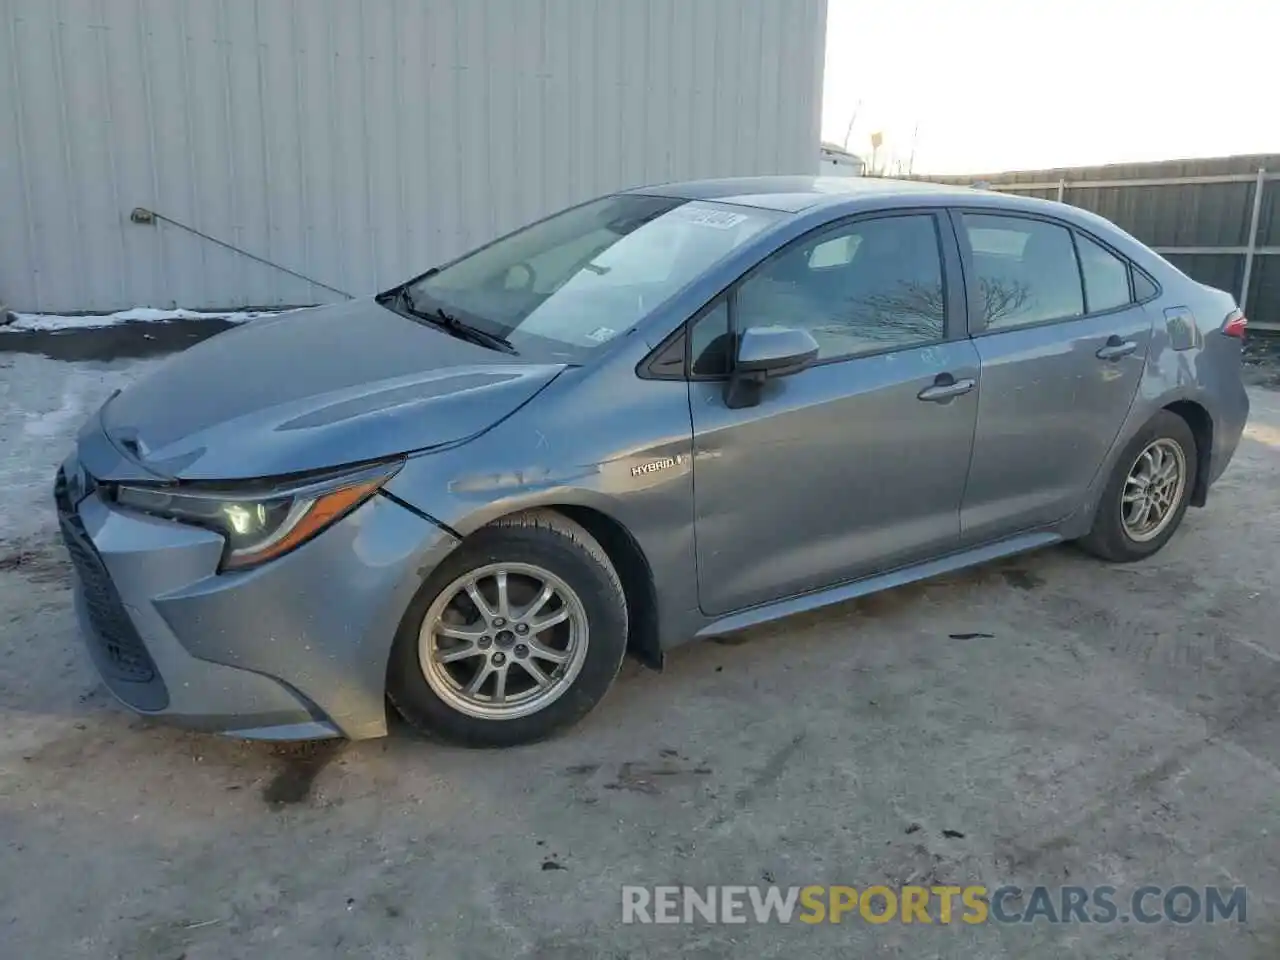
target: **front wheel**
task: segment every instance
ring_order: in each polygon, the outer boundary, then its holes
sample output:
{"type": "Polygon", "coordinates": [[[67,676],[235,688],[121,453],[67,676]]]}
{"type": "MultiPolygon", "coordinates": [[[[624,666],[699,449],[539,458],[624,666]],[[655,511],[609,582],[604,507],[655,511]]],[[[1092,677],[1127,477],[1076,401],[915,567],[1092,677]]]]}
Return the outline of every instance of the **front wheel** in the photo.
{"type": "Polygon", "coordinates": [[[602,698],[618,672],[626,649],[627,615],[624,590],[603,548],[579,525],[550,510],[534,510],[501,519],[473,534],[432,573],[411,603],[396,638],[388,676],[388,696],[407,722],[420,731],[472,746],[508,746],[539,740],[581,718],[602,698]]]}
{"type": "Polygon", "coordinates": [[[1163,547],[1178,527],[1188,506],[1197,475],[1197,449],[1194,436],[1184,419],[1169,411],[1161,411],[1135,436],[1119,459],[1100,502],[1092,530],[1080,543],[1090,553],[1113,562],[1131,562],[1150,556],[1163,547]]]}

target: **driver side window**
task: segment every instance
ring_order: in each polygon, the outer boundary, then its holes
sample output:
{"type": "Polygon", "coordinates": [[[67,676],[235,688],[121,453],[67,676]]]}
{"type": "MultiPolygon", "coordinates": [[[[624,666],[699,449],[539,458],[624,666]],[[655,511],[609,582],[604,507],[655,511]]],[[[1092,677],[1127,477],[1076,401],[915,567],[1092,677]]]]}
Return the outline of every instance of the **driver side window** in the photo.
{"type": "Polygon", "coordinates": [[[695,378],[729,375],[737,333],[755,326],[785,326],[809,330],[820,346],[819,360],[844,358],[896,348],[918,346],[945,339],[945,303],[940,242],[934,214],[907,214],[856,221],[816,232],[773,254],[691,324],[689,340],[690,371],[695,378]],[[733,297],[734,322],[731,329],[727,298],[733,297]]]}
{"type": "Polygon", "coordinates": [[[735,293],[735,326],[740,332],[755,326],[785,326],[808,330],[820,345],[819,360],[841,358],[938,341],[944,338],[945,307],[940,244],[934,215],[912,214],[861,220],[825,230],[779,251],[744,280],[735,293]]]}

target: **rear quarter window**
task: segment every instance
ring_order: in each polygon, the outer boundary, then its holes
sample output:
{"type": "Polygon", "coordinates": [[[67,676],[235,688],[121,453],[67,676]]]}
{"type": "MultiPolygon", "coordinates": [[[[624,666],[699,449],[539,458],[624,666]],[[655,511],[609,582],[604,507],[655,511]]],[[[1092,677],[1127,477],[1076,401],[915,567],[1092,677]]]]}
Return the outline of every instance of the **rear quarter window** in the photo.
{"type": "Polygon", "coordinates": [[[1157,295],[1158,289],[1153,281],[1139,269],[1133,268],[1133,276],[1134,298],[1136,302],[1143,302],[1157,295]]]}
{"type": "Polygon", "coordinates": [[[1092,313],[1114,309],[1128,304],[1131,300],[1129,285],[1129,264],[1085,235],[1077,233],[1076,240],[1081,269],[1084,281],[1087,310],[1092,313]]]}

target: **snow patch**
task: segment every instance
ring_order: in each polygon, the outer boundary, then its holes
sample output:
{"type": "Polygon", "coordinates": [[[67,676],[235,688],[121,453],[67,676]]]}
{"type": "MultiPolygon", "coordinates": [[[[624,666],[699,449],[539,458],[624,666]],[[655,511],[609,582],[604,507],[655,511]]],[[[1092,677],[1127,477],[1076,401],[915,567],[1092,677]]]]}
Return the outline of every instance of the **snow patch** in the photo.
{"type": "Polygon", "coordinates": [[[166,310],[144,307],[136,307],[129,310],[103,315],[70,316],[46,314],[14,313],[14,322],[0,327],[0,332],[39,331],[52,331],[109,327],[119,324],[133,322],[166,322],[178,320],[206,320],[219,319],[235,323],[241,323],[261,317],[277,315],[280,311],[253,311],[209,312],[180,309],[166,310]]]}
{"type": "MultiPolygon", "coordinates": [[[[125,360],[90,364],[70,363],[19,353],[0,356],[0,490],[4,490],[4,505],[0,512],[0,541],[28,538],[48,538],[56,535],[51,490],[57,465],[73,447],[78,429],[116,389],[123,388],[161,363],[161,359],[125,360]]],[[[4,596],[0,596],[0,611],[8,613],[4,596]]]]}

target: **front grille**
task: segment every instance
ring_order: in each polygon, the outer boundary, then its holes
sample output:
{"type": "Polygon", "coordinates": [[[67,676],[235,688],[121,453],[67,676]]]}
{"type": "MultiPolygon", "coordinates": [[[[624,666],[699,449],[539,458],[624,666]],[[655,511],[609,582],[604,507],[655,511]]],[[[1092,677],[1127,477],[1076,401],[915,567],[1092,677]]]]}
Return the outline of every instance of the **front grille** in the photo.
{"type": "Polygon", "coordinates": [[[89,641],[99,645],[99,667],[113,679],[135,683],[147,683],[156,678],[156,668],[114,585],[106,568],[84,527],[73,505],[65,472],[60,469],[56,478],[54,494],[61,533],[81,585],[84,602],[93,631],[89,641]]]}

